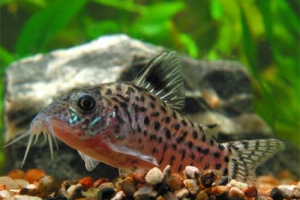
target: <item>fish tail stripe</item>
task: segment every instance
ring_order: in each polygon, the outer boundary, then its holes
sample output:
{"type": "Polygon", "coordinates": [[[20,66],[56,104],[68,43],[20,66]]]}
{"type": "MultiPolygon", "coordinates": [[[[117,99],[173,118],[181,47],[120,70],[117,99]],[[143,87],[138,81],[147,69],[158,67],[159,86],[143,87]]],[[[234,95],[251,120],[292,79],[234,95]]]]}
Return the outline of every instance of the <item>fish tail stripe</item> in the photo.
{"type": "Polygon", "coordinates": [[[234,179],[238,181],[243,181],[247,183],[255,183],[255,171],[258,166],[271,157],[277,153],[283,150],[285,147],[283,143],[275,139],[269,139],[267,140],[246,140],[234,142],[225,143],[224,145],[228,148],[231,155],[229,158],[229,171],[228,175],[229,179],[234,179]]]}

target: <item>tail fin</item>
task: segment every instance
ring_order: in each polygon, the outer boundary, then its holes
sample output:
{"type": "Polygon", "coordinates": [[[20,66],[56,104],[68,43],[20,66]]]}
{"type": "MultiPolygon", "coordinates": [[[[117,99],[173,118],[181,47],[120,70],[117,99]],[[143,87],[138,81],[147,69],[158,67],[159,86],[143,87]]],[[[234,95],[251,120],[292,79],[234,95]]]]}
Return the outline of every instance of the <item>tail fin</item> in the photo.
{"type": "Polygon", "coordinates": [[[269,139],[265,140],[247,140],[225,143],[231,153],[229,160],[229,171],[228,175],[229,179],[234,179],[238,181],[242,181],[248,183],[254,183],[256,178],[255,171],[258,166],[277,153],[285,149],[285,145],[278,140],[274,139],[269,139]]]}

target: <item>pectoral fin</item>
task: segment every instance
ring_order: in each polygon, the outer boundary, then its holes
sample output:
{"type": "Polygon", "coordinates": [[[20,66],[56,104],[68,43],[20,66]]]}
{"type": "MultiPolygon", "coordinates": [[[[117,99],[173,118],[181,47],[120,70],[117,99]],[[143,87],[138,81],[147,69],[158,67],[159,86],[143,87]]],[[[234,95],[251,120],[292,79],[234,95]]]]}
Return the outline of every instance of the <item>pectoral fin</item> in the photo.
{"type": "Polygon", "coordinates": [[[158,166],[158,164],[155,157],[147,155],[135,150],[122,145],[115,144],[111,143],[108,143],[108,146],[114,151],[123,154],[129,155],[153,164],[153,165],[158,166]]]}
{"type": "Polygon", "coordinates": [[[96,168],[96,166],[101,162],[97,160],[86,155],[79,151],[78,152],[81,157],[85,162],[85,166],[88,171],[91,171],[96,168]]]}

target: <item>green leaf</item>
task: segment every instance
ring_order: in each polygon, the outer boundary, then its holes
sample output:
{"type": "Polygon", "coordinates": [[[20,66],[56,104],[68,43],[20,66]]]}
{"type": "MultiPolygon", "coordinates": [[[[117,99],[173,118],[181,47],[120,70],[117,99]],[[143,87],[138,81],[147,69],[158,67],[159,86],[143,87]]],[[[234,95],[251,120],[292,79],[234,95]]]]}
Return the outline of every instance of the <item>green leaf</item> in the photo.
{"type": "Polygon", "coordinates": [[[255,50],[255,46],[250,29],[244,12],[241,12],[241,18],[243,34],[243,41],[245,54],[250,65],[250,69],[252,70],[252,75],[255,76],[257,75],[258,71],[256,68],[256,64],[255,59],[256,61],[255,50]]]}
{"type": "Polygon", "coordinates": [[[160,23],[163,21],[169,20],[170,19],[179,12],[183,10],[185,8],[185,4],[182,2],[177,2],[163,2],[159,4],[157,4],[149,5],[141,17],[138,19],[139,23],[160,23]]]}
{"type": "Polygon", "coordinates": [[[197,58],[199,55],[199,51],[196,43],[192,37],[187,34],[182,33],[179,35],[179,39],[182,44],[186,49],[187,50],[189,55],[192,57],[197,58]]]}
{"type": "Polygon", "coordinates": [[[212,19],[216,20],[220,20],[223,16],[223,10],[222,3],[218,0],[211,0],[210,3],[210,11],[212,18],[212,19]]]}
{"type": "Polygon", "coordinates": [[[1,64],[0,71],[0,76],[3,75],[4,75],[5,68],[11,63],[14,61],[14,56],[4,48],[1,45],[0,48],[0,66],[1,64]]]}
{"type": "Polygon", "coordinates": [[[19,37],[16,45],[16,49],[17,55],[22,57],[27,55],[45,51],[48,43],[51,41],[58,31],[62,29],[85,5],[87,2],[87,0],[74,1],[58,0],[53,0],[49,6],[34,14],[28,21],[25,25],[19,37]]]}
{"type": "Polygon", "coordinates": [[[101,35],[105,34],[109,34],[116,33],[121,31],[120,25],[115,21],[111,20],[103,20],[105,21],[96,22],[89,24],[87,28],[87,33],[90,39],[94,39],[100,36],[101,35]]]}

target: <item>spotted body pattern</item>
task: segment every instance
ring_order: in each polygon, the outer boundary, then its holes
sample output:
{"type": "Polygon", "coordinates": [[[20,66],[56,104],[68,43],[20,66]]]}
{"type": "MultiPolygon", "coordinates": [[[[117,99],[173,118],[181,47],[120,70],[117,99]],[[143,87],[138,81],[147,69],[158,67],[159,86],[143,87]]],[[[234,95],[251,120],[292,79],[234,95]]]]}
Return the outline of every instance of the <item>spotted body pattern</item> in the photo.
{"type": "Polygon", "coordinates": [[[246,140],[219,144],[204,131],[208,126],[195,123],[178,113],[175,109],[181,109],[184,105],[184,88],[180,68],[180,61],[176,52],[162,54],[156,57],[146,65],[133,82],[111,83],[103,84],[97,87],[77,90],[62,96],[41,111],[33,121],[29,130],[11,143],[28,135],[30,137],[24,160],[26,157],[34,135],[42,132],[47,135],[52,153],[52,138],[56,137],[77,150],[85,162],[87,170],[93,170],[100,161],[117,168],[130,172],[141,169],[145,169],[157,166],[162,170],[169,164],[173,172],[180,172],[188,165],[197,166],[200,170],[215,169],[221,174],[241,181],[253,182],[255,178],[255,170],[257,166],[284,148],[284,144],[275,139],[263,140],[246,140]]]}

